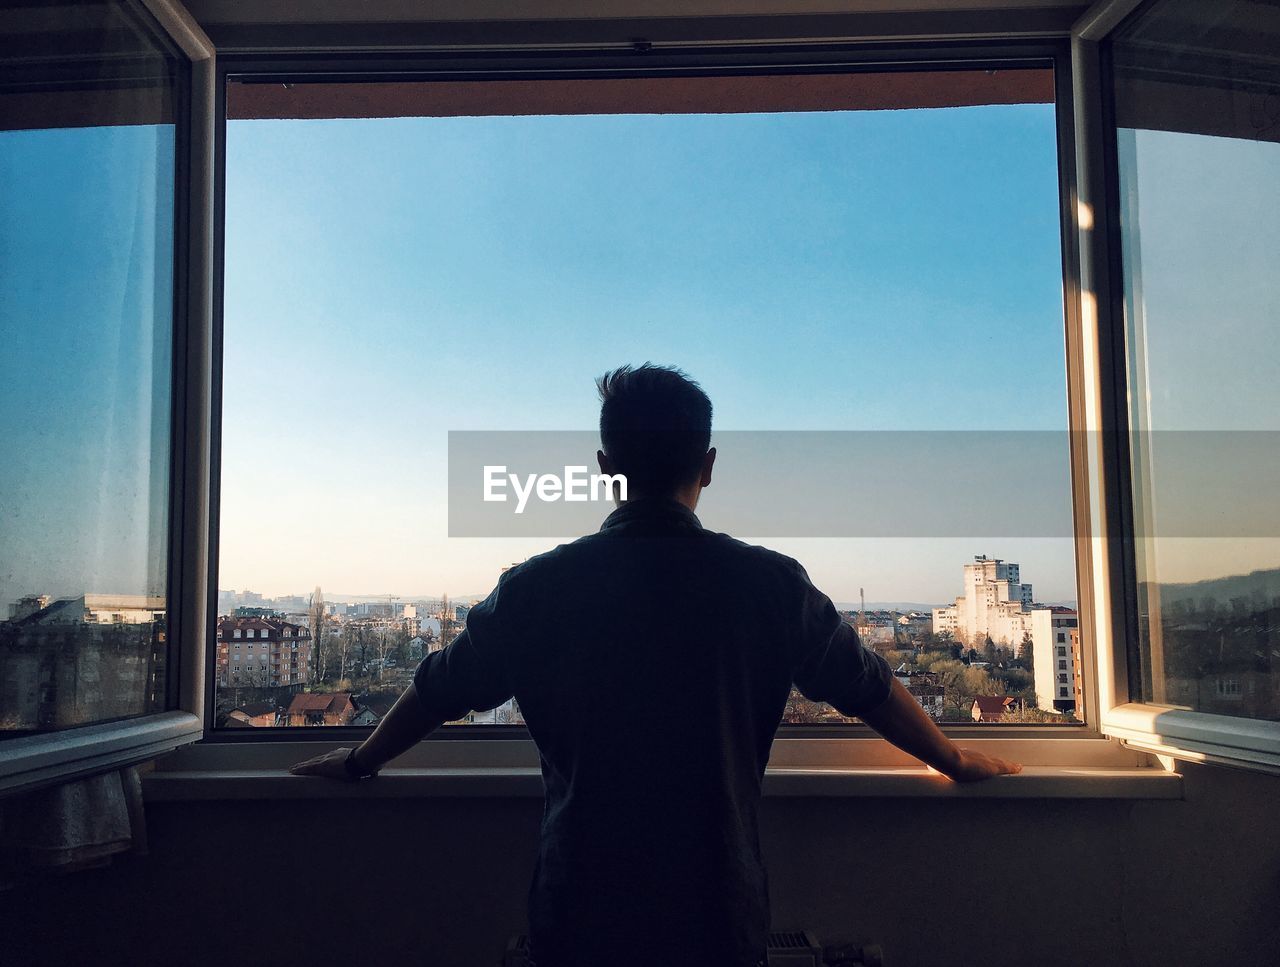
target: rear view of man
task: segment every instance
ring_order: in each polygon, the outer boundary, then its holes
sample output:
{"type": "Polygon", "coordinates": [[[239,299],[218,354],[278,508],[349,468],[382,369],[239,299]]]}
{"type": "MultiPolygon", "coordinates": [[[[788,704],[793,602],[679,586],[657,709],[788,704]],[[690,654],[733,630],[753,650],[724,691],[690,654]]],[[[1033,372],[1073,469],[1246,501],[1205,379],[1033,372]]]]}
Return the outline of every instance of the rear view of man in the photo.
{"type": "Polygon", "coordinates": [[[757,819],[763,773],[793,683],[808,697],[860,718],[891,742],[957,781],[977,780],[1020,769],[1012,763],[959,749],[946,739],[876,654],[866,648],[796,561],[703,528],[694,512],[702,490],[711,483],[716,451],[710,447],[712,404],[700,387],[677,369],[648,365],[616,369],[600,379],[601,471],[626,475],[629,495],[594,534],[542,554],[506,572],[493,592],[469,612],[466,629],[449,647],[424,659],[411,686],[363,745],[299,763],[294,772],[353,779],[373,773],[442,723],[516,698],[540,752],[546,793],[540,847],[529,902],[530,937],[538,967],[751,967],[763,961],[769,921],[766,875],[760,856],[757,819]]]}

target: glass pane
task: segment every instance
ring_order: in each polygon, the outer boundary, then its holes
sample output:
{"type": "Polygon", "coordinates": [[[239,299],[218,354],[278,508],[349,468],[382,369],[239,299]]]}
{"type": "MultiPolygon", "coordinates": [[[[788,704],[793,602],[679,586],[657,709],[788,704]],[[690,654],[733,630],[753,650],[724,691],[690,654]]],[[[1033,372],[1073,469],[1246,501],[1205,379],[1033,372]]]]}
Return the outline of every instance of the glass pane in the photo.
{"type": "Polygon", "coordinates": [[[165,706],[171,371],[173,304],[176,62],[129,6],[105,4],[12,9],[0,51],[0,440],[0,709],[0,731],[7,735],[65,728],[162,710],[165,706]]]}
{"type": "MultiPolygon", "coordinates": [[[[870,645],[885,654],[926,708],[945,721],[1075,723],[1080,694],[1068,451],[1056,124],[1050,68],[768,78],[347,84],[229,82],[217,701],[219,723],[231,727],[375,722],[409,681],[419,658],[451,641],[504,568],[560,543],[555,538],[450,536],[450,432],[591,429],[599,419],[594,377],[625,362],[673,362],[701,381],[714,402],[720,474],[697,510],[707,527],[729,530],[737,431],[879,432],[884,443],[850,465],[856,478],[893,480],[901,464],[926,501],[959,501],[961,519],[1005,507],[1003,530],[921,528],[889,538],[801,528],[758,540],[799,559],[870,645]],[[919,443],[930,432],[958,453],[967,435],[1023,446],[1012,462],[1045,467],[1051,524],[1027,518],[1000,469],[938,456],[919,443]]],[[[794,695],[786,716],[796,724],[844,722],[833,710],[794,695]]],[[[468,721],[520,722],[512,703],[468,721]]],[[[593,507],[582,531],[595,529],[611,507],[593,507]]],[[[577,462],[591,463],[597,443],[587,438],[577,462]]]]}
{"type": "Polygon", "coordinates": [[[1280,720],[1280,516],[1274,497],[1280,484],[1280,400],[1276,358],[1280,348],[1280,85],[1280,67],[1273,56],[1280,42],[1280,8],[1250,3],[1206,4],[1180,1],[1156,3],[1116,36],[1113,47],[1127,338],[1129,348],[1140,646],[1131,657],[1134,700],[1227,715],[1280,720]]]}

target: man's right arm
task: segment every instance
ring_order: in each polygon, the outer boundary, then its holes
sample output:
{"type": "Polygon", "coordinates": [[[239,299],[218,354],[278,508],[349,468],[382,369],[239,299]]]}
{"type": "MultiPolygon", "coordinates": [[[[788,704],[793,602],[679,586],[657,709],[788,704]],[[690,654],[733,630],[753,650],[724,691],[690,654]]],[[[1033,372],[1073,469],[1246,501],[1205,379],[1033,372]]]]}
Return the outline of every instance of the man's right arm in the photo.
{"type": "Polygon", "coordinates": [[[799,613],[796,617],[796,631],[803,652],[792,679],[804,695],[815,701],[825,701],[846,715],[856,716],[890,742],[955,781],[974,781],[1021,771],[1020,764],[959,748],[947,738],[891,671],[883,658],[863,645],[855,630],[844,621],[828,597],[815,588],[798,562],[790,561],[799,580],[799,613]]]}
{"type": "Polygon", "coordinates": [[[885,701],[878,708],[860,714],[861,720],[894,745],[957,782],[977,781],[1000,775],[1019,773],[1022,767],[1017,763],[958,747],[946,737],[901,683],[895,678],[885,701]]]}

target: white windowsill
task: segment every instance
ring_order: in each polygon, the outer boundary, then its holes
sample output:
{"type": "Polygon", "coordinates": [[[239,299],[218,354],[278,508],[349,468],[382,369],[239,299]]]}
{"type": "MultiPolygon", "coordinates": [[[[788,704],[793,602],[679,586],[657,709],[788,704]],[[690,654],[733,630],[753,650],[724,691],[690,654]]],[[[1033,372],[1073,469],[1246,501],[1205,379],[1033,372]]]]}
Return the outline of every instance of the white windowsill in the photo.
{"type": "MultiPolygon", "coordinates": [[[[765,778],[765,797],[941,798],[1181,799],[1181,776],[1157,767],[1123,768],[1032,766],[1015,776],[1006,776],[975,784],[956,784],[922,767],[872,767],[768,768],[765,778]]],[[[372,798],[376,799],[472,797],[541,798],[544,789],[538,767],[479,767],[391,768],[375,778],[354,784],[292,775],[282,769],[156,771],[144,777],[144,794],[150,802],[372,798]]]]}
{"type": "MultiPolygon", "coordinates": [[[[1181,777],[1160,767],[1154,758],[1094,734],[1032,738],[981,737],[957,739],[964,746],[1024,763],[1023,773],[972,785],[955,785],[867,730],[858,737],[823,739],[779,739],[774,742],[763,789],[767,797],[1112,798],[1182,798],[1181,777]]],[[[375,779],[353,784],[289,775],[287,766],[333,747],[322,740],[296,741],[291,738],[272,741],[208,741],[184,748],[158,761],[156,770],[144,776],[144,793],[153,802],[258,799],[489,797],[536,798],[543,796],[538,751],[530,739],[453,739],[420,742],[375,779]]]]}
{"type": "Polygon", "coordinates": [[[1220,764],[1280,774],[1280,722],[1241,718],[1135,703],[1116,707],[1103,714],[1103,729],[1107,735],[1123,741],[1133,749],[1188,761],[1220,764]]]}

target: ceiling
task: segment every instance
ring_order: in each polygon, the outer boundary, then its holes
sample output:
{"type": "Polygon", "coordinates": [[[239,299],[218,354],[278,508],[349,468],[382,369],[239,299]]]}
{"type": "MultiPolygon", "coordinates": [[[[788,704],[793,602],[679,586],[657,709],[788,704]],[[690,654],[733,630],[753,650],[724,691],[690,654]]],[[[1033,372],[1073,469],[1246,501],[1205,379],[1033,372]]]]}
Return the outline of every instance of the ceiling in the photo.
{"type": "Polygon", "coordinates": [[[721,43],[737,41],[828,39],[862,40],[1064,36],[1088,4],[1063,0],[860,0],[572,0],[372,0],[336,4],[330,0],[188,0],[187,7],[218,47],[226,51],[451,46],[533,46],[626,43],[641,39],[654,43],[721,43]]]}

